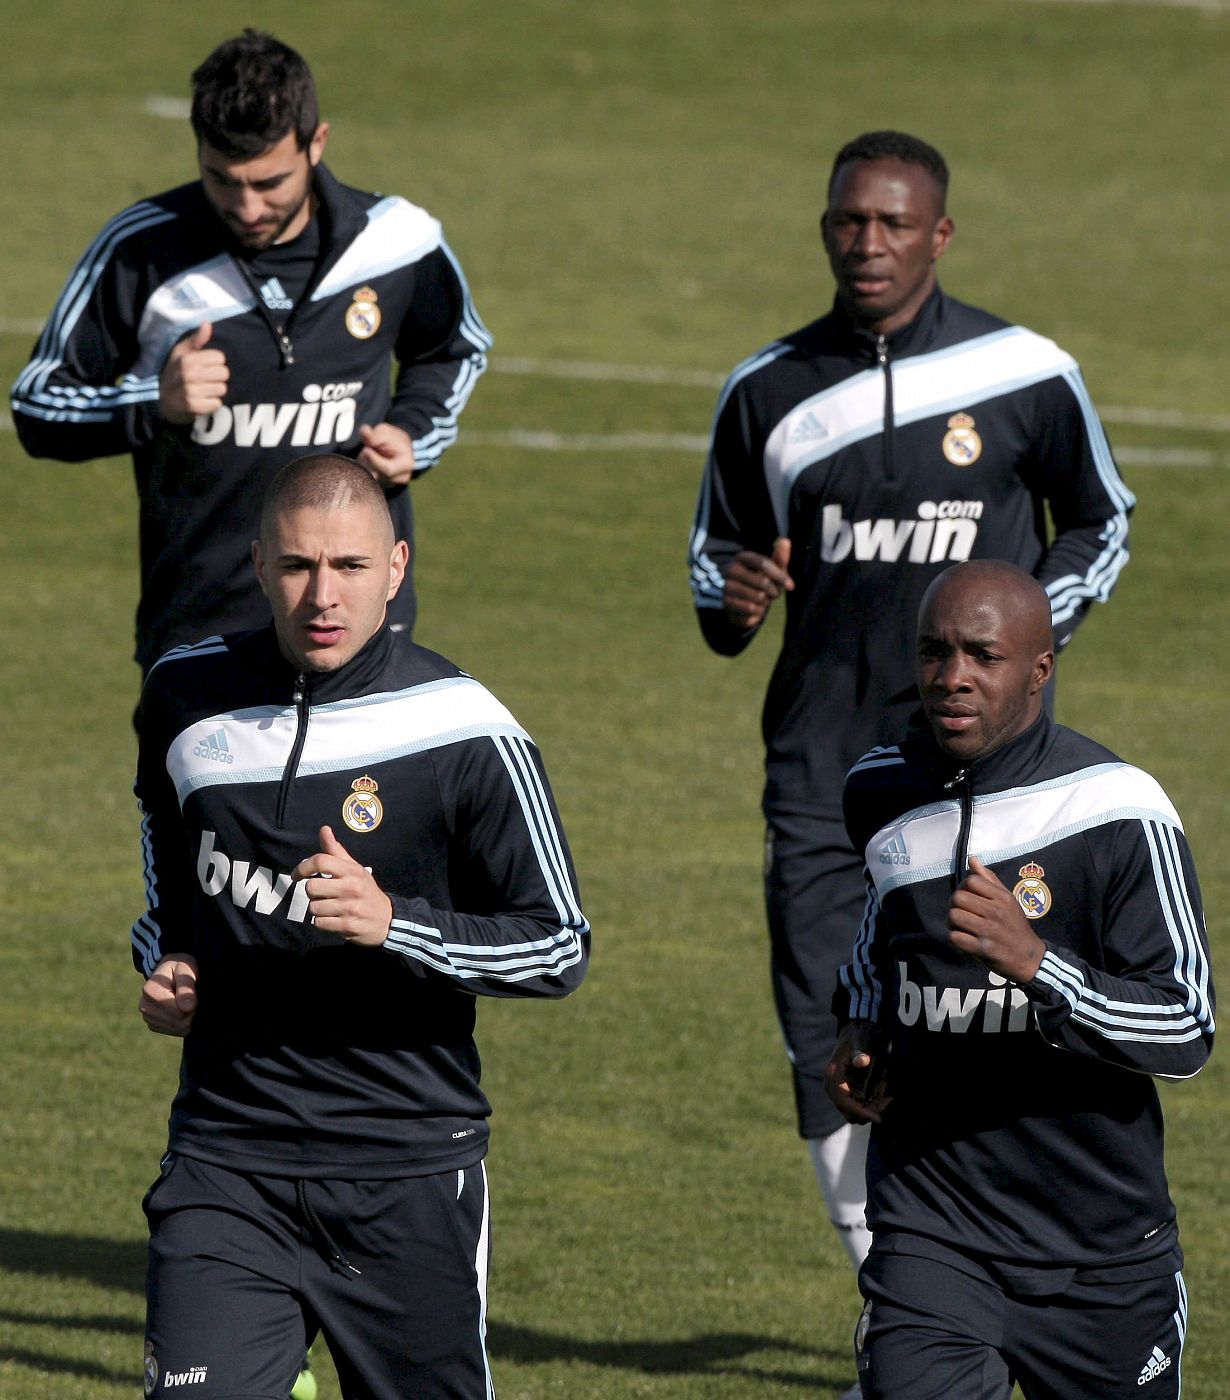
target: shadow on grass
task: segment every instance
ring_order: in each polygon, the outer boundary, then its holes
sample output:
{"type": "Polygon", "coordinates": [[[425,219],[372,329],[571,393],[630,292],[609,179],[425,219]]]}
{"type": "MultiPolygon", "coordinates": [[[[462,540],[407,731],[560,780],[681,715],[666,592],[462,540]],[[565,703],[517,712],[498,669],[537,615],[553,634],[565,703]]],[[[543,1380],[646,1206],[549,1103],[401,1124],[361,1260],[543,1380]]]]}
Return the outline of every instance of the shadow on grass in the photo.
{"type": "Polygon", "coordinates": [[[145,1241],[119,1241],[96,1237],[49,1234],[35,1231],[0,1228],[0,1267],[11,1272],[82,1280],[100,1287],[143,1295],[146,1252],[145,1241]]]}
{"type": "Polygon", "coordinates": [[[487,1327],[490,1350],[496,1367],[502,1361],[532,1364],[554,1361],[577,1361],[598,1367],[639,1372],[648,1375],[727,1375],[822,1391],[827,1385],[817,1374],[816,1366],[831,1367],[840,1375],[848,1370],[849,1376],[826,1383],[835,1394],[843,1392],[853,1381],[853,1356],[843,1349],[813,1348],[781,1339],[742,1333],[711,1333],[685,1339],[663,1340],[592,1341],[491,1321],[487,1327]],[[744,1357],[773,1353],[814,1363],[805,1370],[790,1370],[742,1363],[744,1357]]]}
{"type": "MultiPolygon", "coordinates": [[[[844,1349],[810,1347],[778,1338],[745,1333],[711,1333],[675,1340],[590,1340],[493,1321],[489,1325],[489,1342],[494,1359],[515,1363],[578,1362],[596,1367],[653,1375],[732,1376],[821,1391],[828,1387],[835,1395],[845,1389],[853,1378],[852,1359],[844,1349]],[[829,1370],[844,1378],[827,1382],[816,1371],[829,1370]],[[770,1354],[788,1363],[781,1368],[764,1364],[770,1354]]],[[[0,1228],[0,1267],[12,1273],[78,1280],[140,1296],[144,1293],[145,1243],[0,1228]]],[[[56,1316],[0,1309],[0,1323],[140,1335],[142,1323],[109,1316],[56,1316]]],[[[0,1349],[0,1361],[126,1384],[130,1377],[115,1375],[94,1363],[0,1349]]]]}
{"type": "Polygon", "coordinates": [[[44,1353],[22,1349],[0,1347],[0,1362],[25,1367],[41,1375],[70,1375],[132,1388],[139,1382],[139,1372],[135,1365],[131,1370],[119,1371],[110,1369],[94,1362],[51,1356],[44,1353]]]}
{"type": "Polygon", "coordinates": [[[8,1324],[23,1327],[46,1327],[63,1331],[89,1331],[122,1335],[142,1336],[144,1323],[138,1317],[128,1318],[106,1315],[67,1316],[58,1314],[16,1311],[12,1309],[0,1309],[0,1325],[8,1324]]]}

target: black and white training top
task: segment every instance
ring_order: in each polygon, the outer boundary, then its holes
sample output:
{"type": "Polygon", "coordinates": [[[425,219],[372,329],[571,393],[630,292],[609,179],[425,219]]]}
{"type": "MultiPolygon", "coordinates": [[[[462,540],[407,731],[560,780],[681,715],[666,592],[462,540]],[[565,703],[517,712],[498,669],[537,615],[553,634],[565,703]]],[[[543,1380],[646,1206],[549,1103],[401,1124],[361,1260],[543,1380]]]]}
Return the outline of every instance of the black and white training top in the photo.
{"type": "Polygon", "coordinates": [[[871,1134],[868,1219],[875,1232],[902,1232],[988,1259],[1026,1265],[1167,1272],[1177,1267],[1175,1215],[1164,1173],[1162,1119],[1152,1075],[1178,1079],[1195,1075],[1210,1054],[1214,1029],[1214,997],[1200,892],[1181,821],[1159,783],[1101,746],[1043,716],[1024,733],[989,755],[960,768],[926,736],[869,752],[851,769],[845,791],[846,828],[867,863],[868,901],[851,963],[842,970],[835,1005],[843,1019],[872,1020],[892,1039],[887,1069],[893,1102],[871,1134]],[[996,872],[1048,948],[1035,979],[1017,987],[949,945],[947,905],[972,853],[996,872]]]}
{"type": "Polygon", "coordinates": [[[473,1036],[476,996],[560,997],[575,989],[586,971],[590,928],[580,909],[571,857],[536,746],[514,718],[483,686],[441,657],[384,628],[349,662],[335,672],[298,676],[280,655],[272,629],[209,640],[168,655],[150,672],[139,710],[140,751],[136,789],[141,809],[147,907],[132,929],[134,961],[146,975],[167,954],[191,954],[199,961],[199,1001],[170,1118],[170,1149],[226,1167],[302,1177],[389,1177],[437,1172],[474,1164],[486,1149],[488,1113],[473,1036]],[[305,887],[289,873],[320,846],[321,826],[328,825],[393,900],[392,926],[382,947],[358,947],[312,926],[305,887]]]}
{"type": "MultiPolygon", "coordinates": [[[[417,477],[434,465],[457,436],[459,416],[486,364],[491,338],[476,311],[464,276],[436,218],[402,197],[372,194],[342,185],[322,164],[314,172],[315,215],[299,238],[249,255],[236,248],[196,181],[141,201],[111,219],[74,269],[12,393],[14,426],[31,455],[74,461],[131,451],[140,505],[141,596],[136,618],[137,658],[145,671],[170,648],[214,634],[263,626],[270,615],[248,560],[267,484],[284,464],[315,451],[354,455],[363,447],[359,427],[387,421],[410,434],[417,477]],[[159,413],[159,376],[174,345],[207,322],[213,327],[208,347],[222,350],[231,373],[222,407],[186,426],[170,424],[159,413]]],[[[410,491],[400,486],[387,494],[399,538],[413,539],[410,491]]],[[[389,609],[393,621],[409,626],[414,619],[414,591],[409,576],[389,609]]]]}
{"type": "Polygon", "coordinates": [[[735,369],[720,396],[691,539],[692,592],[702,633],[716,651],[733,656],[755,635],[731,625],[722,611],[723,566],[743,548],[769,555],[776,537],[789,536],[794,590],[786,595],[784,640],[762,714],[767,760],[766,810],[839,819],[844,775],[860,754],[903,733],[918,702],[912,674],[918,604],[935,575],[968,558],[1002,558],[1035,574],[1050,596],[1056,639],[1062,646],[1093,602],[1107,599],[1127,558],[1128,517],[1135,501],[1121,480],[1077,363],[1053,342],[935,290],[912,324],[885,338],[857,328],[840,308],[761,350],[735,369]]]}

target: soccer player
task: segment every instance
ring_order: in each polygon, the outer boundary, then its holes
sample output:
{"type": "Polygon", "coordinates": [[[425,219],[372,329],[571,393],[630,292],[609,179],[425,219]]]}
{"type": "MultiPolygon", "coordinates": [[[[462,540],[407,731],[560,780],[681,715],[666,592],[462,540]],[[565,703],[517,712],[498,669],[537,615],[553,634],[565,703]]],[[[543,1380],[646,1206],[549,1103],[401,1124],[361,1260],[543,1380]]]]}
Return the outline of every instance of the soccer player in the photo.
{"type": "MultiPolygon", "coordinates": [[[[491,339],[475,310],[464,278],[435,218],[401,197],[369,194],[338,183],[322,161],[330,126],[320,119],[312,74],[300,55],[268,34],[250,30],[219,45],[193,73],[191,118],[200,178],[137,203],[110,220],[75,268],[12,394],[14,422],[24,446],[33,456],[75,460],[131,452],[140,500],[141,595],[136,618],[136,657],[145,671],[169,648],[213,633],[262,625],[270,614],[246,560],[265,488],[280,466],[312,448],[355,455],[383,484],[400,538],[412,539],[410,481],[432,467],[457,435],[457,419],[484,367],[491,339]]],[[[393,624],[410,628],[415,612],[410,576],[391,606],[393,624]]]]}
{"type": "Polygon", "coordinates": [[[753,640],[777,597],[786,596],[784,640],[764,706],[767,839],[766,891],[775,999],[791,1063],[798,1119],[834,1223],[856,1267],[870,1242],[863,1216],[865,1132],[846,1126],[824,1093],[823,1076],[837,1031],[830,1005],[837,967],[848,957],[863,901],[861,861],[847,839],[840,812],[844,774],[862,752],[899,732],[917,705],[910,672],[917,603],[933,577],[956,560],[981,557],[1007,558],[1037,576],[1050,598],[1056,650],[1066,644],[1091,603],[1107,598],[1127,558],[1127,519],[1132,505],[1074,360],[1052,342],[948,296],[936,284],[936,266],[954,234],[946,208],[948,168],[938,151],[912,135],[874,131],[847,144],[835,157],[821,231],[837,288],[831,312],[762,349],[735,370],[720,397],[691,542],[692,587],[701,631],[717,653],[735,656],[753,640]]]}
{"type": "Polygon", "coordinates": [[[493,1395],[485,1343],[489,1211],[485,1168],[488,1111],[473,1034],[476,997],[561,997],[579,985],[588,963],[589,928],[579,906],[571,859],[536,746],[510,713],[480,683],[388,626],[387,610],[404,577],[408,545],[396,537],[383,491],[365,467],[327,454],[292,462],[271,483],[252,556],[274,623],[176,650],[151,669],[140,704],[138,777],[148,906],[133,926],[134,959],[145,978],[139,1009],[151,1030],[185,1039],[166,1157],[144,1203],[150,1229],[145,1391],[198,1382],[222,1396],[287,1395],[317,1329],[327,1337],[347,1400],[487,1400],[493,1395]]]}
{"type": "Polygon", "coordinates": [[[852,958],[840,975],[845,1028],[828,1069],[828,1089],[839,1112],[872,1128],[868,1173],[872,1248],[859,1277],[867,1302],[858,1329],[859,1368],[865,1400],[981,1400],[1008,1394],[1013,1377],[1029,1400],[1086,1400],[1144,1392],[1154,1400],[1178,1397],[1188,1306],[1175,1215],[1165,1179],[1161,1109],[1151,1076],[1186,1079],[1202,1068],[1213,1046],[1214,999],[1199,888],[1181,821],[1158,782],[1091,740],[1051,722],[1042,701],[1053,668],[1052,601],[1035,579],[1008,563],[975,560],[943,572],[923,597],[917,632],[916,679],[929,732],[869,752],[851,770],[844,797],[850,838],[865,860],[868,903],[852,958]]]}

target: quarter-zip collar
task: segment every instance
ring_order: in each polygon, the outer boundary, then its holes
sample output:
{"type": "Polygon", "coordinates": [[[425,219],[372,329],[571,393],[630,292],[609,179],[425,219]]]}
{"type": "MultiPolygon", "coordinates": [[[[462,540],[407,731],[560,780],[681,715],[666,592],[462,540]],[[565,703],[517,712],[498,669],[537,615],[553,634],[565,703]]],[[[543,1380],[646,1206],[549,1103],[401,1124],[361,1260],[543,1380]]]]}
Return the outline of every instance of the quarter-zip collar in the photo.
{"type": "Polygon", "coordinates": [[[852,357],[866,357],[871,366],[879,369],[883,376],[883,424],[880,436],[883,479],[887,483],[893,482],[897,475],[895,452],[895,422],[893,365],[896,360],[933,341],[942,307],[942,296],[937,283],[913,320],[892,334],[878,333],[856,323],[839,302],[835,301],[832,316],[837,325],[843,328],[850,341],[852,357]]]}
{"type": "Polygon", "coordinates": [[[395,643],[395,635],[386,621],[351,659],[338,669],[327,671],[304,671],[285,659],[278,648],[276,633],[271,625],[265,634],[277,657],[277,663],[292,691],[302,690],[311,705],[315,706],[368,693],[379,688],[378,682],[383,675],[395,643]]]}
{"type": "Polygon", "coordinates": [[[954,889],[965,879],[974,807],[979,793],[1000,792],[1024,781],[1037,769],[1043,755],[1054,739],[1056,726],[1044,710],[1027,730],[986,755],[961,763],[948,757],[927,734],[920,741],[930,747],[937,782],[945,796],[957,799],[959,811],[958,831],[954,854],[951,884],[954,889]]]}
{"type": "MultiPolygon", "coordinates": [[[[310,301],[312,294],[343,251],[357,236],[363,223],[349,203],[340,197],[341,186],[322,161],[314,169],[310,189],[316,200],[314,215],[318,225],[320,249],[315,268],[303,292],[283,324],[279,325],[265,306],[243,258],[231,251],[231,258],[241,276],[252,292],[256,311],[260,314],[278,351],[280,368],[286,369],[295,363],[295,349],[292,336],[292,329],[300,308],[310,301]]],[[[201,201],[216,226],[222,228],[228,249],[234,247],[198,180],[197,185],[201,201]]]]}
{"type": "Polygon", "coordinates": [[[1053,740],[1056,726],[1044,709],[1029,728],[989,753],[961,764],[949,758],[940,751],[941,760],[948,768],[950,778],[958,772],[964,772],[974,795],[991,791],[999,792],[1021,781],[1035,770],[1040,759],[1053,740]]]}
{"type": "Polygon", "coordinates": [[[384,675],[394,642],[394,634],[386,622],[344,666],[328,672],[298,670],[277,651],[276,631],[271,627],[267,631],[269,643],[274,649],[283,674],[291,685],[291,698],[295,712],[295,730],[292,745],[278,788],[275,819],[278,829],[286,826],[288,808],[303,751],[307,740],[313,708],[378,689],[380,678],[384,675]]]}
{"type": "Polygon", "coordinates": [[[854,321],[836,299],[832,311],[833,323],[844,330],[852,345],[873,364],[877,363],[881,349],[886,350],[890,360],[894,360],[929,346],[933,341],[942,319],[944,296],[937,283],[913,320],[896,331],[882,337],[854,321]]]}

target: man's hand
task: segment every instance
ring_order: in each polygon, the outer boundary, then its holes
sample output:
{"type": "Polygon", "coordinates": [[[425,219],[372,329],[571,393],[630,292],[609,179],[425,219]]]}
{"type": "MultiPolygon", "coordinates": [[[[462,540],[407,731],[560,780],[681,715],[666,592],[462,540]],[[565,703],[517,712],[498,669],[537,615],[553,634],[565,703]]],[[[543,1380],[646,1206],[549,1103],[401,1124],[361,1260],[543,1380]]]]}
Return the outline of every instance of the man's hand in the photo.
{"type": "Polygon", "coordinates": [[[155,1033],[179,1037],[188,1036],[197,1004],[197,963],[192,957],[179,956],[162,959],[144,984],[139,1002],[138,1009],[148,1028],[155,1033]]]}
{"type": "Polygon", "coordinates": [[[885,1053],[873,1022],[850,1021],[840,1035],[825,1073],[826,1092],[838,1110],[850,1123],[860,1124],[881,1121],[883,1112],[892,1101],[887,1092],[881,1059],[885,1053]]]}
{"type": "Polygon", "coordinates": [[[212,323],[205,322],[173,347],[162,369],[159,390],[159,412],[166,421],[180,425],[191,424],[197,416],[211,414],[222,406],[229,378],[229,369],[222,350],[206,348],[212,336],[212,323]]]}
{"type": "Polygon", "coordinates": [[[294,879],[306,879],[310,913],[318,930],[340,934],[346,941],[367,946],[380,946],[388,935],[393,911],[390,899],[380,888],[369,871],[352,857],[339,842],[329,826],[323,826],[319,833],[321,851],[300,862],[293,872],[294,879]]]}
{"type": "Polygon", "coordinates": [[[772,556],[768,557],[749,550],[740,551],[727,568],[723,592],[723,608],[728,621],[745,630],[752,630],[762,623],[772,602],[784,592],[793,590],[794,583],[788,572],[792,544],[788,537],[779,537],[774,543],[772,556]]]}
{"type": "Polygon", "coordinates": [[[1047,946],[1033,931],[1017,901],[992,870],[972,855],[969,861],[969,873],[951,897],[948,914],[951,946],[981,962],[992,971],[1017,984],[1028,982],[1036,974],[1047,946]]]}
{"type": "Polygon", "coordinates": [[[411,437],[406,431],[386,421],[373,426],[360,424],[360,435],[364,445],[355,459],[363,466],[385,487],[398,486],[408,483],[413,475],[415,464],[411,437]]]}

